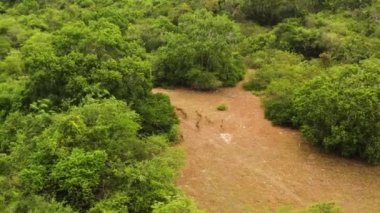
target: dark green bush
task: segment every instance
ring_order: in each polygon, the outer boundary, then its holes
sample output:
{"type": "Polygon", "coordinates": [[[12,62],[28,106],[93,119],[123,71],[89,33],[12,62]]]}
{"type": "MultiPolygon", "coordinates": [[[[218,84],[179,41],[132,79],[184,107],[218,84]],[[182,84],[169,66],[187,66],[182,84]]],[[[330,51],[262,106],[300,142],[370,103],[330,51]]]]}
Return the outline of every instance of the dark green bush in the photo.
{"type": "Polygon", "coordinates": [[[22,104],[23,92],[25,89],[25,82],[23,81],[10,81],[8,82],[4,82],[0,83],[0,121],[1,121],[6,118],[6,117],[9,113],[14,112],[21,109],[22,104]]]}
{"type": "MultiPolygon", "coordinates": [[[[249,61],[250,57],[247,57],[247,56],[258,51],[262,51],[262,50],[270,48],[273,43],[274,43],[275,37],[273,33],[265,33],[263,34],[255,34],[248,37],[244,39],[240,45],[240,51],[243,56],[246,56],[247,61],[249,61]]],[[[249,67],[254,67],[254,64],[248,63],[245,64],[249,67]]]]}
{"type": "Polygon", "coordinates": [[[372,163],[380,163],[380,118],[378,113],[380,104],[380,91],[378,87],[380,83],[380,74],[379,69],[380,61],[377,59],[371,59],[363,62],[360,66],[351,65],[331,69],[332,75],[319,77],[307,83],[295,96],[295,100],[294,104],[297,116],[297,121],[302,127],[302,131],[307,139],[329,151],[332,151],[348,157],[360,157],[365,159],[372,163]]]}
{"type": "MultiPolygon", "coordinates": [[[[22,48],[22,52],[24,56],[26,72],[30,73],[31,76],[25,94],[25,103],[26,107],[37,100],[46,98],[52,100],[54,106],[64,108],[65,105],[78,104],[87,96],[96,97],[106,96],[108,97],[113,96],[117,98],[131,101],[147,96],[151,88],[150,63],[146,60],[142,59],[134,54],[120,58],[102,60],[96,55],[91,53],[72,51],[67,54],[60,56],[64,53],[57,53],[56,49],[51,40],[51,36],[46,34],[38,34],[37,36],[30,38],[22,48]],[[41,37],[45,38],[42,41],[37,39],[41,37]]],[[[105,51],[105,47],[101,47],[99,52],[105,51]]],[[[71,49],[74,45],[69,45],[71,49]]],[[[69,41],[74,43],[74,40],[69,41]]]]}
{"type": "Polygon", "coordinates": [[[188,72],[187,76],[188,81],[190,81],[190,87],[197,90],[214,90],[222,86],[223,84],[215,75],[214,73],[209,72],[196,69],[193,69],[188,72]]]}
{"type": "Polygon", "coordinates": [[[297,19],[291,19],[276,26],[273,32],[275,34],[276,38],[275,42],[274,42],[273,46],[281,49],[298,53],[302,54],[306,57],[310,58],[311,57],[318,57],[324,50],[323,46],[320,42],[321,38],[321,32],[314,29],[310,29],[303,27],[301,22],[297,19]]]}
{"type": "Polygon", "coordinates": [[[153,94],[155,95],[150,95],[145,99],[140,100],[136,102],[136,104],[132,107],[141,115],[142,123],[142,132],[148,134],[156,134],[169,133],[175,124],[179,123],[173,107],[168,96],[163,94],[153,94]]]}
{"type": "Polygon", "coordinates": [[[323,2],[323,6],[328,9],[336,10],[341,9],[356,9],[364,7],[369,5],[375,1],[373,0],[325,0],[321,2],[323,2]]]}
{"type": "Polygon", "coordinates": [[[28,195],[30,196],[21,196],[16,199],[12,201],[11,205],[4,209],[0,205],[0,210],[1,210],[5,212],[36,212],[49,213],[53,212],[68,213],[72,213],[76,212],[69,207],[63,205],[63,204],[56,201],[55,200],[47,201],[42,197],[33,195],[28,195]]]}
{"type": "MultiPolygon", "coordinates": [[[[55,0],[12,0],[0,2],[0,212],[152,212],[158,202],[161,209],[175,209],[178,204],[192,211],[196,209],[187,198],[183,197],[176,186],[175,181],[183,158],[181,150],[167,147],[180,140],[177,118],[168,97],[161,94],[153,95],[151,62],[158,47],[166,46],[167,33],[177,33],[181,27],[182,34],[190,36],[191,26],[195,25],[204,30],[209,27],[201,26],[203,19],[199,18],[197,24],[192,25],[193,18],[184,19],[180,26],[175,25],[182,16],[193,9],[187,4],[172,0],[158,1],[77,0],[73,1],[55,0]]],[[[219,63],[220,59],[229,58],[227,51],[211,62],[213,68],[207,69],[201,66],[205,73],[212,73],[218,83],[223,80],[226,86],[234,76],[229,76],[228,72],[236,67],[228,66],[223,70],[225,63],[219,63]]],[[[232,33],[234,25],[227,17],[220,17],[214,27],[216,34],[226,27],[226,32],[232,33]]],[[[238,43],[238,33],[230,37],[225,33],[216,40],[220,43],[226,42],[232,46],[238,43]]],[[[188,38],[190,44],[197,40],[206,45],[195,45],[194,50],[205,47],[211,39],[202,40],[207,31],[194,37],[188,38]]],[[[209,78],[203,74],[194,77],[195,86],[202,87],[209,78]]],[[[202,54],[211,52],[216,43],[202,54]]],[[[215,18],[210,14],[203,16],[215,18]]],[[[198,55],[196,61],[204,56],[198,55]]]]}
{"type": "Polygon", "coordinates": [[[280,22],[284,19],[292,17],[298,17],[303,15],[305,9],[305,1],[287,0],[289,1],[268,0],[264,1],[258,0],[243,0],[243,12],[248,18],[261,24],[268,25],[274,25],[280,22]]]}
{"type": "Polygon", "coordinates": [[[333,58],[340,61],[347,63],[357,63],[362,60],[370,58],[372,56],[380,56],[380,39],[372,39],[357,35],[350,35],[342,39],[340,43],[333,45],[329,51],[333,58]]]}
{"type": "Polygon", "coordinates": [[[4,36],[0,36],[0,60],[6,57],[9,52],[10,52],[11,48],[11,42],[9,38],[4,36]]]}
{"type": "Polygon", "coordinates": [[[133,36],[137,36],[138,38],[142,40],[144,46],[148,53],[156,50],[160,47],[166,44],[166,34],[174,32],[177,30],[176,26],[172,23],[170,21],[167,17],[160,17],[155,19],[149,19],[139,24],[132,28],[128,32],[128,37],[132,37],[134,40],[133,36]]]}
{"type": "Polygon", "coordinates": [[[235,24],[224,16],[215,16],[204,10],[189,13],[181,17],[179,21],[179,33],[173,34],[169,34],[167,38],[167,44],[159,49],[157,53],[157,59],[153,69],[156,84],[160,85],[183,86],[191,87],[195,89],[206,90],[214,89],[221,86],[232,86],[242,79],[244,72],[241,55],[234,53],[234,47],[237,43],[240,35],[235,24]]]}
{"type": "Polygon", "coordinates": [[[169,203],[156,203],[153,207],[153,213],[176,213],[174,212],[183,213],[205,213],[204,211],[197,209],[197,208],[193,202],[187,198],[183,196],[172,197],[169,203]]]}
{"type": "Polygon", "coordinates": [[[268,87],[265,93],[264,99],[263,101],[265,109],[265,117],[271,120],[274,124],[279,125],[293,126],[292,120],[295,115],[293,103],[294,94],[294,90],[297,88],[294,83],[286,79],[281,79],[271,83],[268,87]]]}
{"type": "MultiPolygon", "coordinates": [[[[44,112],[33,115],[23,116],[19,114],[10,115],[2,128],[1,139],[10,143],[1,143],[2,152],[12,150],[9,156],[14,160],[11,172],[20,180],[23,190],[29,194],[37,194],[43,196],[49,196],[60,202],[66,203],[77,210],[88,210],[102,200],[111,192],[122,192],[129,198],[117,205],[125,205],[136,212],[147,212],[155,202],[167,202],[166,197],[176,195],[177,191],[175,187],[174,180],[180,161],[180,154],[173,150],[169,153],[164,152],[169,143],[165,136],[154,136],[142,138],[137,134],[140,129],[139,116],[128,108],[124,102],[115,100],[104,100],[85,104],[80,107],[72,107],[69,112],[50,115],[44,112]],[[141,175],[146,176],[142,180],[141,175]],[[17,135],[13,133],[17,130],[17,135]]],[[[158,102],[166,103],[166,109],[170,104],[164,95],[157,95],[153,97],[153,105],[156,97],[158,102]]],[[[162,116],[165,111],[156,112],[157,116],[162,116]]],[[[176,121],[174,116],[169,118],[176,121]]]]}

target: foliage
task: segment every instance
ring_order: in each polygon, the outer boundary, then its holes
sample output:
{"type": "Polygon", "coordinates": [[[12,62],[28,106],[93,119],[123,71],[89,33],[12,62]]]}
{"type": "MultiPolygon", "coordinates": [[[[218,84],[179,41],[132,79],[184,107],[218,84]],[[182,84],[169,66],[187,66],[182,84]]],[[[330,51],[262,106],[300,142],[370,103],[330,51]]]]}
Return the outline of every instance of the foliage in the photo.
{"type": "Polygon", "coordinates": [[[190,200],[185,197],[181,196],[177,196],[172,198],[171,198],[169,203],[165,204],[166,203],[156,203],[153,207],[153,213],[203,213],[204,211],[197,209],[194,204],[190,200]]]}
{"type": "Polygon", "coordinates": [[[143,127],[142,131],[149,134],[154,134],[169,133],[173,127],[175,125],[179,122],[174,112],[174,108],[171,104],[169,97],[163,94],[155,94],[153,95],[149,95],[145,100],[143,99],[136,102],[134,108],[142,117],[142,127],[143,127]]]}
{"type": "MultiPolygon", "coordinates": [[[[176,24],[182,15],[193,10],[188,4],[179,4],[175,1],[106,1],[92,0],[70,1],[8,1],[0,3],[0,183],[0,212],[11,212],[106,212],[151,212],[155,203],[169,204],[171,197],[181,196],[175,185],[175,177],[183,159],[181,151],[167,147],[179,139],[178,121],[168,97],[160,94],[154,95],[150,91],[153,85],[151,67],[155,50],[166,45],[167,33],[175,33],[180,29],[176,24]]],[[[183,197],[183,203],[191,202],[183,197]]]]}
{"type": "Polygon", "coordinates": [[[278,23],[287,18],[294,17],[298,17],[303,16],[306,11],[310,8],[314,7],[317,1],[311,0],[313,1],[307,0],[288,0],[284,1],[272,0],[263,1],[257,0],[243,0],[243,12],[248,18],[253,20],[261,24],[268,25],[274,25],[278,23]]]}
{"type": "MultiPolygon", "coordinates": [[[[104,44],[100,42],[112,42],[106,34],[102,41],[87,40],[78,39],[79,49],[70,50],[78,44],[69,44],[70,48],[66,48],[56,42],[52,41],[52,36],[45,34],[38,34],[30,38],[22,48],[22,51],[24,55],[26,72],[31,73],[31,77],[27,87],[25,102],[26,105],[38,100],[46,98],[51,100],[56,105],[64,107],[69,104],[77,104],[81,102],[83,98],[87,96],[96,97],[107,97],[114,96],[121,99],[132,100],[146,96],[151,88],[150,78],[149,63],[136,56],[127,56],[120,58],[115,58],[118,53],[117,47],[111,49],[110,45],[120,45],[116,37],[114,43],[104,44]],[[68,49],[67,53],[57,53],[57,48],[61,51],[68,49]],[[114,58],[107,59],[109,53],[115,54],[114,58]],[[39,40],[42,36],[46,39],[43,41],[39,40]],[[83,42],[88,43],[82,48],[83,42]],[[58,47],[53,46],[55,42],[58,47]]],[[[94,39],[102,39],[97,34],[102,32],[92,31],[94,39]]],[[[78,27],[77,31],[85,32],[85,26],[78,27]]],[[[83,38],[88,39],[88,35],[76,36],[76,38],[83,38]]],[[[106,31],[105,27],[96,26],[97,30],[101,28],[106,31]]],[[[69,42],[76,42],[70,38],[69,42]]],[[[58,41],[64,42],[63,38],[58,41]]]]}
{"type": "Polygon", "coordinates": [[[12,80],[8,82],[1,82],[0,85],[0,121],[6,118],[7,115],[12,112],[16,111],[20,109],[22,104],[22,92],[24,91],[25,87],[25,82],[22,80],[12,80]]]}
{"type": "MultiPolygon", "coordinates": [[[[174,182],[180,162],[181,154],[174,150],[165,153],[168,142],[164,136],[155,136],[140,138],[137,134],[140,128],[138,115],[129,109],[125,102],[114,100],[106,100],[91,102],[79,107],[73,107],[66,113],[48,115],[46,113],[31,115],[29,121],[25,118],[19,123],[11,115],[5,124],[14,123],[3,127],[5,141],[9,141],[8,145],[9,155],[12,160],[12,171],[20,181],[20,185],[26,192],[46,196],[68,204],[76,210],[84,210],[98,205],[106,205],[108,197],[115,192],[120,192],[129,198],[123,201],[128,209],[138,212],[148,211],[155,202],[166,202],[166,196],[174,196],[177,192],[174,182]],[[12,128],[17,129],[17,135],[13,134],[12,128]],[[32,126],[40,126],[35,129],[28,129],[32,126]],[[44,117],[47,121],[43,122],[39,121],[44,117]]],[[[18,118],[23,115],[13,114],[18,118]]]]}
{"type": "Polygon", "coordinates": [[[274,49],[265,49],[267,50],[258,51],[247,57],[251,58],[251,66],[257,70],[248,80],[244,85],[245,89],[259,91],[266,89],[273,79],[277,79],[285,76],[289,74],[293,74],[293,66],[302,63],[303,57],[296,54],[278,50],[274,49]]]}
{"type": "Polygon", "coordinates": [[[295,19],[290,19],[285,22],[283,22],[276,26],[273,32],[276,37],[276,39],[272,45],[280,49],[294,52],[302,54],[306,57],[318,57],[324,50],[321,44],[319,43],[321,35],[320,31],[312,29],[303,28],[300,24],[299,20],[295,19]]]}
{"type": "MultiPolygon", "coordinates": [[[[180,139],[178,120],[167,96],[151,93],[152,85],[188,87],[199,90],[211,90],[221,87],[235,85],[244,76],[243,55],[248,66],[257,69],[244,87],[262,93],[266,116],[276,124],[300,127],[306,138],[329,151],[350,157],[360,157],[372,163],[380,163],[379,120],[379,62],[380,52],[379,1],[373,0],[283,0],[279,1],[235,0],[148,0],[144,1],[126,0],[79,0],[73,1],[51,0],[0,1],[0,212],[199,212],[192,202],[175,188],[175,180],[183,158],[183,151],[169,147],[180,139]]],[[[311,208],[310,212],[317,211],[335,212],[333,206],[324,204],[311,208]]]]}
{"type": "Polygon", "coordinates": [[[257,0],[241,0],[243,14],[249,19],[250,19],[264,25],[274,25],[279,23],[288,18],[303,17],[308,14],[312,12],[317,12],[327,10],[331,11],[350,10],[361,8],[363,8],[375,2],[375,0],[269,0],[265,1],[257,0]]]}
{"type": "Polygon", "coordinates": [[[380,104],[379,100],[380,92],[378,87],[380,77],[378,68],[380,60],[376,59],[372,59],[364,61],[358,66],[353,65],[334,68],[330,71],[332,75],[324,75],[313,80],[304,85],[297,94],[294,102],[297,113],[297,121],[302,127],[302,131],[307,138],[314,143],[319,144],[327,150],[336,152],[348,157],[360,156],[372,163],[380,163],[379,132],[379,126],[380,118],[378,113],[380,104]]]}
{"type": "Polygon", "coordinates": [[[46,201],[43,197],[35,196],[30,196],[26,197],[21,197],[11,203],[7,208],[3,209],[0,207],[1,210],[5,212],[18,212],[47,213],[57,212],[64,213],[72,213],[76,212],[74,211],[69,207],[65,207],[60,203],[56,201],[52,200],[50,201],[46,201]]]}
{"type": "MultiPolygon", "coordinates": [[[[379,92],[378,83],[375,79],[379,79],[377,67],[380,49],[380,41],[377,35],[377,6],[378,2],[366,1],[326,1],[320,1],[314,13],[307,13],[298,18],[290,18],[283,20],[269,31],[254,32],[242,42],[242,52],[246,57],[245,61],[249,67],[256,69],[244,86],[248,90],[258,91],[262,96],[266,116],[275,124],[299,127],[307,139],[327,150],[349,157],[358,157],[366,160],[371,163],[379,163],[378,132],[378,102],[379,92]],[[345,10],[355,8],[355,11],[345,10]]],[[[293,14],[282,18],[298,16],[293,14]]]]}
{"type": "Polygon", "coordinates": [[[215,16],[204,10],[183,15],[179,20],[178,29],[178,33],[169,33],[167,39],[167,44],[159,49],[157,53],[157,60],[154,66],[154,74],[155,80],[158,85],[165,85],[186,86],[200,90],[208,90],[215,89],[221,86],[232,86],[242,79],[244,72],[240,56],[234,52],[234,46],[239,40],[239,33],[233,22],[224,16],[215,16]]]}

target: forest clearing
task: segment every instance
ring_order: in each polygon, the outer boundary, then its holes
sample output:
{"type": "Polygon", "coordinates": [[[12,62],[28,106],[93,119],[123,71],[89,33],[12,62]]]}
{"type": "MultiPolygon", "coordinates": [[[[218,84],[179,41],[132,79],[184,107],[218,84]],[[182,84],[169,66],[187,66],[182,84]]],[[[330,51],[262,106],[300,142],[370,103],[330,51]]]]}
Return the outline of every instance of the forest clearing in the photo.
{"type": "Polygon", "coordinates": [[[380,168],[360,162],[322,153],[316,148],[305,142],[298,131],[286,128],[273,126],[271,122],[265,119],[260,98],[242,89],[241,84],[232,88],[225,88],[212,92],[202,92],[185,89],[154,89],[154,91],[169,95],[174,106],[182,111],[177,112],[181,120],[180,128],[184,139],[181,145],[186,151],[186,163],[177,183],[188,195],[194,198],[199,207],[214,212],[226,213],[235,212],[262,212],[268,209],[272,211],[281,207],[302,208],[321,202],[335,202],[345,212],[364,212],[368,213],[380,211],[380,182],[378,178],[380,174],[380,168]],[[216,106],[223,102],[229,107],[229,111],[221,112],[216,110],[216,106]],[[231,141],[223,139],[223,134],[230,134],[231,141]],[[199,113],[202,117],[198,128],[199,113]]]}
{"type": "Polygon", "coordinates": [[[1,0],[0,5],[0,213],[270,213],[376,213],[380,210],[380,0],[11,0],[1,0]]]}

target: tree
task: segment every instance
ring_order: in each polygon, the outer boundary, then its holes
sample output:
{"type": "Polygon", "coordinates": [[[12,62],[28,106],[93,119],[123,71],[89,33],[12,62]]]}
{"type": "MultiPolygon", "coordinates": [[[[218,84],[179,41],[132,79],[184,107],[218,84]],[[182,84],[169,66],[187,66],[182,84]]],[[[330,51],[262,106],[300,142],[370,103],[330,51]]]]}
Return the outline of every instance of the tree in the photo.
{"type": "Polygon", "coordinates": [[[1,143],[2,152],[8,153],[11,160],[10,167],[0,159],[0,166],[16,176],[23,191],[28,194],[44,196],[67,204],[76,210],[83,211],[96,206],[106,208],[107,204],[117,192],[129,199],[121,200],[119,204],[137,212],[148,211],[155,202],[167,202],[166,196],[175,196],[177,192],[174,182],[178,169],[181,164],[181,153],[175,150],[165,152],[169,143],[167,137],[155,135],[141,138],[138,134],[140,129],[139,116],[128,107],[124,102],[115,100],[104,100],[102,101],[92,101],[80,107],[72,107],[67,113],[53,114],[42,112],[25,116],[16,113],[9,115],[2,129],[1,139],[10,143],[1,143]]]}
{"type": "Polygon", "coordinates": [[[175,124],[177,124],[178,120],[174,111],[174,107],[171,104],[169,97],[163,94],[153,94],[155,95],[150,95],[145,99],[136,102],[136,104],[132,107],[141,115],[142,121],[142,131],[147,134],[156,134],[169,133],[175,124]]]}
{"type": "Polygon", "coordinates": [[[241,59],[238,53],[234,53],[234,46],[239,40],[239,33],[235,25],[224,16],[215,16],[204,10],[183,15],[179,21],[179,33],[173,33],[168,35],[166,46],[161,47],[157,53],[157,59],[153,69],[155,80],[158,85],[163,85],[186,86],[196,89],[205,90],[214,89],[221,86],[232,86],[242,79],[244,72],[241,59]]]}
{"type": "Polygon", "coordinates": [[[302,127],[302,131],[306,137],[312,142],[321,146],[326,150],[336,152],[344,156],[351,157],[361,157],[371,163],[380,163],[380,143],[379,131],[380,123],[379,110],[380,104],[379,100],[380,95],[378,87],[380,82],[378,66],[380,61],[377,59],[371,59],[366,61],[362,62],[360,66],[345,66],[333,69],[334,74],[331,76],[324,75],[313,80],[304,85],[295,96],[295,108],[298,122],[302,127]]]}

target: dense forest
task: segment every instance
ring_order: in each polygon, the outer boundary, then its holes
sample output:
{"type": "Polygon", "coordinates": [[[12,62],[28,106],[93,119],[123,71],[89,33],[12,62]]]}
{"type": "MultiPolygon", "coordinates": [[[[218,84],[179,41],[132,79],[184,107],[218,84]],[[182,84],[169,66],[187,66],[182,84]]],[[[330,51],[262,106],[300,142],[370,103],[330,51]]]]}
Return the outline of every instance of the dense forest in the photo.
{"type": "MultiPolygon", "coordinates": [[[[275,124],[300,129],[306,139],[325,151],[375,164],[380,164],[380,0],[130,0],[2,0],[0,4],[0,212],[202,212],[176,186],[175,181],[185,155],[181,149],[173,146],[180,141],[179,122],[168,96],[151,93],[152,87],[185,87],[204,91],[233,86],[243,79],[247,67],[255,70],[243,87],[262,97],[267,118],[275,124]]],[[[310,212],[320,212],[311,207],[310,212]]]]}

